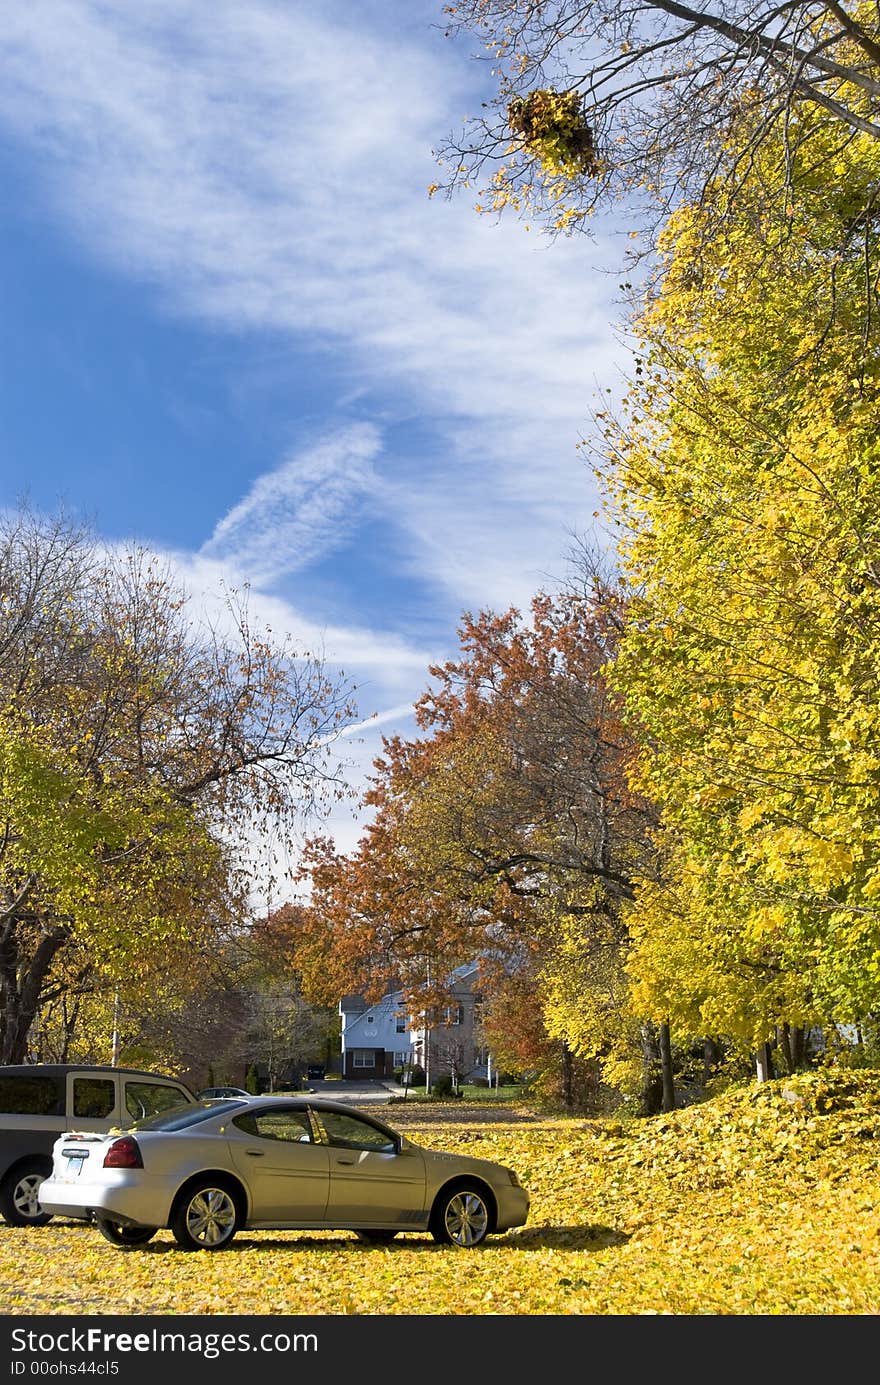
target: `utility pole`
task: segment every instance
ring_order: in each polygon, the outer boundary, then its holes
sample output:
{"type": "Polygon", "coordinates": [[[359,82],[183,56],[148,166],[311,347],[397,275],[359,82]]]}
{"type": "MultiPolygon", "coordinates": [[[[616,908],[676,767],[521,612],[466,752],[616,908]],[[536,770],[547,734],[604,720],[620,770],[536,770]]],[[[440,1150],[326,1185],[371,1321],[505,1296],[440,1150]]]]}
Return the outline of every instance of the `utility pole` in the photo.
{"type": "MultiPolygon", "coordinates": [[[[426,1009],[424,1018],[425,1028],[425,1093],[426,1097],[430,1095],[430,1073],[431,1015],[430,1011],[426,1009]]],[[[426,972],[428,991],[430,998],[431,970],[429,960],[426,965],[426,972]]]]}
{"type": "Polygon", "coordinates": [[[117,988],[114,997],[111,1066],[115,1067],[118,1065],[119,1047],[119,992],[117,988]]]}

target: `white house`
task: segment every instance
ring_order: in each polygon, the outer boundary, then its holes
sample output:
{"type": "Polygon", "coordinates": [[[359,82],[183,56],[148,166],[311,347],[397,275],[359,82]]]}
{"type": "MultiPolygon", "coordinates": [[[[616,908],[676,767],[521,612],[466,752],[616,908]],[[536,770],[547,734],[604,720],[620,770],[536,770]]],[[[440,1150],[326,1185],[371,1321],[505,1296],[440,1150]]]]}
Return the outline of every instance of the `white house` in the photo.
{"type": "Polygon", "coordinates": [[[474,964],[456,969],[450,989],[450,1003],[435,1018],[430,1027],[411,1025],[400,991],[389,992],[376,1004],[368,1005],[360,995],[347,995],[340,1001],[342,1062],[343,1077],[390,1078],[396,1069],[412,1066],[422,1067],[428,1085],[443,1072],[462,1080],[488,1076],[488,1057],[479,1033],[480,996],[474,989],[478,976],[478,966],[474,964]]]}

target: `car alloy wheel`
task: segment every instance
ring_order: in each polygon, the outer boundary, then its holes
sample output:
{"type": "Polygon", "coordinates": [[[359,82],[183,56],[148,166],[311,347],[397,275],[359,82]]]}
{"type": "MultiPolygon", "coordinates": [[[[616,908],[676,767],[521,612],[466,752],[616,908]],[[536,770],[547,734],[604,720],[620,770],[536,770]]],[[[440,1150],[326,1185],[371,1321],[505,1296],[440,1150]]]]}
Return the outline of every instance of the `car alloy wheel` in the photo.
{"type": "Polygon", "coordinates": [[[239,1225],[239,1213],[234,1198],[228,1189],[208,1180],[190,1187],[180,1201],[171,1219],[171,1229],[179,1245],[188,1250],[219,1250],[230,1243],[239,1225]]]}
{"type": "Polygon", "coordinates": [[[35,1161],[23,1166],[5,1181],[0,1192],[0,1212],[7,1224],[14,1226],[28,1226],[35,1227],[45,1225],[51,1218],[51,1214],[44,1212],[39,1201],[39,1189],[50,1171],[41,1163],[35,1161]]]}
{"type": "Polygon", "coordinates": [[[474,1183],[458,1187],[444,1195],[435,1208],[431,1229],[434,1239],[443,1244],[469,1248],[479,1245],[489,1233],[491,1221],[489,1206],[484,1194],[474,1183]]]}
{"type": "Polygon", "coordinates": [[[147,1243],[153,1238],[158,1228],[152,1227],[126,1226],[102,1216],[96,1215],[95,1222],[98,1229],[105,1238],[113,1244],[122,1248],[134,1248],[147,1243]]]}

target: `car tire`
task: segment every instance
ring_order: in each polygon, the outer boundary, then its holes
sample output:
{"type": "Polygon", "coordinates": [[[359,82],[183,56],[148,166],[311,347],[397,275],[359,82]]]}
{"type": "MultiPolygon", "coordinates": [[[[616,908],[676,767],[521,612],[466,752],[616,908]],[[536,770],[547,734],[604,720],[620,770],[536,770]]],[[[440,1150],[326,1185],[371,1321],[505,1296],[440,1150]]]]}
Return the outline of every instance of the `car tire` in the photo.
{"type": "Polygon", "coordinates": [[[429,1229],[434,1240],[443,1245],[452,1245],[461,1248],[472,1248],[481,1244],[492,1231],[494,1222],[494,1209],[486,1189],[476,1182],[463,1182],[445,1189],[438,1195],[431,1213],[429,1229]]]}
{"type": "Polygon", "coordinates": [[[186,1250],[221,1250],[230,1244],[243,1219],[236,1197],[229,1186],[219,1179],[204,1177],[188,1185],[176,1200],[170,1219],[170,1228],[179,1246],[186,1250]]]}
{"type": "Polygon", "coordinates": [[[20,1165],[4,1179],[0,1187],[0,1214],[8,1225],[18,1227],[40,1227],[49,1222],[52,1214],[42,1211],[38,1198],[39,1187],[51,1172],[51,1160],[35,1158],[20,1165]]]}
{"type": "Polygon", "coordinates": [[[381,1230],[361,1229],[355,1231],[355,1235],[360,1242],[367,1246],[382,1246],[391,1243],[397,1235],[396,1230],[381,1230]]]}
{"type": "Polygon", "coordinates": [[[138,1247],[150,1241],[157,1232],[157,1227],[126,1226],[102,1216],[95,1215],[95,1224],[102,1235],[115,1246],[129,1249],[138,1247]]]}

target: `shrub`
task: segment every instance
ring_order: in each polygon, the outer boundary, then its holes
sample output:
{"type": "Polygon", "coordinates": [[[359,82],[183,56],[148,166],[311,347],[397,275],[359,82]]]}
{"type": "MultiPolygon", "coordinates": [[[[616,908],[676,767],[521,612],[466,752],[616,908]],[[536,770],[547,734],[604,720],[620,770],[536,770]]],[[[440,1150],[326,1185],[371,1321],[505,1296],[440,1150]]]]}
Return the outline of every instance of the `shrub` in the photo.
{"type": "Polygon", "coordinates": [[[405,1076],[408,1086],[420,1086],[425,1084],[425,1072],[423,1068],[417,1065],[407,1068],[395,1069],[395,1078],[402,1084],[405,1076]]]}
{"type": "Polygon", "coordinates": [[[441,1074],[433,1083],[431,1087],[431,1092],[434,1097],[442,1099],[461,1098],[462,1094],[461,1090],[454,1087],[452,1079],[449,1074],[441,1074]]]}

